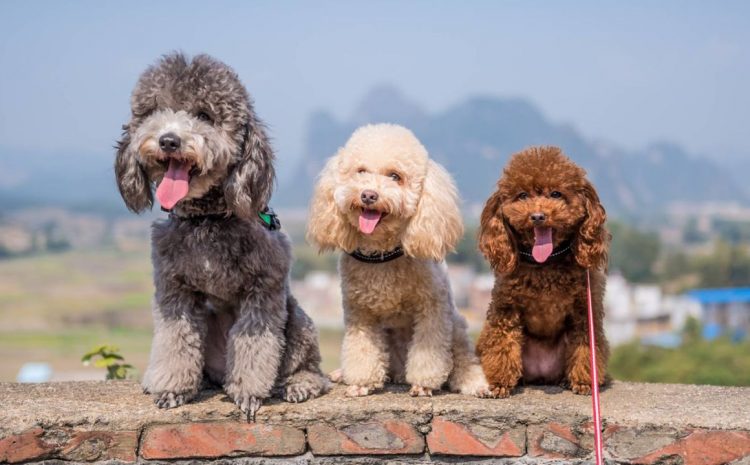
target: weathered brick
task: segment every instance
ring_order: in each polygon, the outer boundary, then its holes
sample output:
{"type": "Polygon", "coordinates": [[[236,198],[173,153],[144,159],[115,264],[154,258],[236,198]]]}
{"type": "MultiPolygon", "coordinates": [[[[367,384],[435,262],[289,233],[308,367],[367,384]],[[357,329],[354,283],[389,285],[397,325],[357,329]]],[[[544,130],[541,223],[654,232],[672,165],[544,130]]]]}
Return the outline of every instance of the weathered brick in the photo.
{"type": "Polygon", "coordinates": [[[15,463],[29,461],[42,458],[54,451],[54,447],[43,442],[41,438],[44,432],[41,428],[35,428],[23,432],[0,439],[0,463],[6,462],[11,463],[15,463]]]}
{"type": "Polygon", "coordinates": [[[61,428],[45,431],[40,428],[36,428],[19,434],[10,436],[0,440],[0,462],[16,463],[47,458],[53,458],[77,461],[116,460],[124,462],[132,462],[136,461],[137,435],[136,431],[83,431],[61,428]]]}
{"type": "Polygon", "coordinates": [[[537,457],[550,459],[569,458],[581,457],[587,453],[581,446],[580,441],[570,426],[560,424],[551,421],[551,423],[540,425],[533,425],[528,427],[529,444],[528,455],[532,457],[537,457]]]}
{"type": "Polygon", "coordinates": [[[117,460],[127,462],[135,462],[138,436],[136,431],[78,431],[73,433],[69,440],[59,452],[58,456],[63,459],[75,461],[90,461],[117,460]]]}
{"type": "Polygon", "coordinates": [[[669,445],[664,446],[645,455],[634,459],[633,463],[645,464],[662,463],[670,459],[680,458],[683,465],[718,465],[750,456],[750,433],[733,431],[712,431],[696,430],[669,445]]]}
{"type": "Polygon", "coordinates": [[[396,420],[385,420],[356,424],[340,428],[325,424],[317,424],[308,428],[308,442],[313,453],[323,455],[345,455],[368,454],[374,455],[395,454],[416,454],[424,452],[424,438],[411,424],[396,420]]]}
{"type": "Polygon", "coordinates": [[[646,455],[653,451],[665,446],[672,444],[679,439],[681,433],[677,429],[669,427],[660,428],[656,429],[651,427],[617,427],[605,441],[605,448],[613,457],[630,460],[646,455]]]}
{"type": "Polygon", "coordinates": [[[431,432],[427,435],[427,442],[429,450],[432,454],[449,455],[517,457],[524,455],[526,437],[525,428],[521,426],[505,429],[486,428],[479,425],[468,425],[448,420],[439,416],[433,419],[431,432]]]}
{"type": "Polygon", "coordinates": [[[305,449],[305,437],[302,431],[293,427],[233,422],[213,422],[203,423],[163,425],[155,426],[147,429],[142,440],[140,454],[145,459],[198,458],[198,457],[213,458],[227,456],[250,455],[272,456],[295,455],[303,453],[305,449]]]}

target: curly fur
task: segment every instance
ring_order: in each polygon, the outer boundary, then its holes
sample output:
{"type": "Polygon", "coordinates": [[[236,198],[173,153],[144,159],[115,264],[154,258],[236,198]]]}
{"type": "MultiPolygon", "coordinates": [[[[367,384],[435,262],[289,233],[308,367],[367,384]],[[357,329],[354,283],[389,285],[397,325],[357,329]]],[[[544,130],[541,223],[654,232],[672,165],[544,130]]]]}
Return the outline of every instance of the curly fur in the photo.
{"type": "Polygon", "coordinates": [[[590,393],[590,377],[587,323],[586,268],[591,272],[599,380],[600,385],[605,381],[609,347],[603,331],[603,303],[609,235],[605,227],[606,213],[593,186],[586,178],[585,171],[573,163],[557,147],[533,147],[514,155],[506,166],[494,192],[486,203],[481,216],[479,246],[497,275],[486,320],[477,345],[477,353],[495,396],[507,397],[519,381],[530,382],[567,383],[575,393],[590,393]],[[530,216],[538,211],[546,215],[543,226],[552,227],[554,247],[569,243],[571,252],[549,263],[539,264],[521,260],[519,249],[530,249],[534,243],[534,223],[530,216]],[[551,197],[552,192],[560,192],[560,198],[551,197]]]}
{"type": "Polygon", "coordinates": [[[194,398],[204,377],[221,385],[251,420],[262,401],[275,391],[288,401],[297,402],[322,394],[329,384],[319,369],[320,357],[315,326],[289,293],[288,274],[291,262],[290,242],[283,232],[266,230],[256,215],[268,202],[274,182],[273,153],[260,120],[256,117],[249,95],[235,73],[228,66],[203,54],[190,59],[177,53],[166,56],[142,74],[131,97],[132,116],[117,146],[115,170],[118,187],[127,207],[137,213],[153,206],[153,188],[163,180],[171,156],[192,164],[188,194],[175,205],[168,219],[154,222],[152,240],[155,292],[153,311],[155,329],[150,361],[142,383],[146,391],[154,394],[158,407],[175,407],[194,398]],[[178,134],[183,145],[178,153],[164,153],[157,140],[168,131],[178,134]]]}
{"type": "Polygon", "coordinates": [[[448,173],[428,157],[427,151],[410,131],[402,127],[388,124],[367,125],[356,130],[344,147],[328,161],[318,180],[311,204],[307,238],[322,250],[340,249],[346,252],[385,253],[401,245],[406,255],[385,263],[363,263],[343,253],[339,265],[342,281],[345,333],[342,351],[342,375],[350,395],[365,395],[381,387],[388,380],[412,384],[412,395],[429,395],[447,382],[451,390],[478,395],[487,394],[487,384],[467,338],[465,321],[456,311],[443,259],[453,249],[463,230],[456,189],[448,173]],[[372,234],[361,233],[357,223],[364,207],[361,195],[366,189],[378,193],[377,202],[366,207],[384,213],[372,234]]]}

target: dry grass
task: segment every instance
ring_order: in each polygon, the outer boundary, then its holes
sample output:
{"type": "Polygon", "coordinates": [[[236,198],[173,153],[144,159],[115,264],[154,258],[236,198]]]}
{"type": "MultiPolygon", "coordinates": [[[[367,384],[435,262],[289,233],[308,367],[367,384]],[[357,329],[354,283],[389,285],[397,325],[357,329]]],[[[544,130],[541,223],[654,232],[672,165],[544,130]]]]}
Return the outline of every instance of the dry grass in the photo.
{"type": "Polygon", "coordinates": [[[149,305],[153,291],[148,250],[144,248],[133,252],[122,252],[112,249],[105,249],[93,251],[74,251],[58,254],[48,254],[0,261],[0,332],[13,331],[51,331],[71,326],[86,325],[145,327],[150,319],[149,305]]]}

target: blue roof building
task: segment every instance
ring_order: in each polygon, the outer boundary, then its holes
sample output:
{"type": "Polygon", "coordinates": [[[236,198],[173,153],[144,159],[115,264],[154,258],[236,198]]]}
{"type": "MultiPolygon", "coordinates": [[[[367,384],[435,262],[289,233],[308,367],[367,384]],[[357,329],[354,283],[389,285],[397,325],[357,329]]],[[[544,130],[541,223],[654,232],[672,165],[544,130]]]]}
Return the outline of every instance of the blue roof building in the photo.
{"type": "Polygon", "coordinates": [[[739,288],[697,289],[688,292],[687,295],[698,302],[702,307],[703,335],[705,339],[711,340],[721,336],[728,336],[737,341],[745,339],[750,332],[750,287],[741,287],[739,288]]]}

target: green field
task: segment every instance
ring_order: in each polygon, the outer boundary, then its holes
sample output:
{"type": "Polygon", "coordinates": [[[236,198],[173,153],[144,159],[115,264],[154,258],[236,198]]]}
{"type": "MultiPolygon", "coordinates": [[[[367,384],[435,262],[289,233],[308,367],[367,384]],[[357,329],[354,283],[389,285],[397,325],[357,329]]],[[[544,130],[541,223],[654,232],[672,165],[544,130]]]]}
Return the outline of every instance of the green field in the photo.
{"type": "MultiPolygon", "coordinates": [[[[125,252],[112,249],[78,251],[24,257],[0,261],[0,381],[13,381],[22,365],[27,362],[45,362],[50,364],[55,372],[68,372],[86,370],[79,361],[82,355],[96,345],[111,344],[119,347],[123,356],[142,373],[147,362],[151,339],[151,324],[150,303],[153,291],[148,249],[144,247],[125,252]]],[[[321,335],[321,349],[324,354],[324,369],[329,370],[338,366],[341,333],[335,330],[322,330],[321,335]]]]}
{"type": "Polygon", "coordinates": [[[143,327],[148,326],[150,301],[153,291],[148,250],[144,248],[126,252],[109,249],[90,251],[73,251],[57,254],[48,254],[10,259],[0,261],[0,332],[27,330],[49,330],[78,325],[89,325],[143,327]]]}

